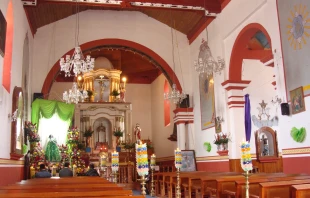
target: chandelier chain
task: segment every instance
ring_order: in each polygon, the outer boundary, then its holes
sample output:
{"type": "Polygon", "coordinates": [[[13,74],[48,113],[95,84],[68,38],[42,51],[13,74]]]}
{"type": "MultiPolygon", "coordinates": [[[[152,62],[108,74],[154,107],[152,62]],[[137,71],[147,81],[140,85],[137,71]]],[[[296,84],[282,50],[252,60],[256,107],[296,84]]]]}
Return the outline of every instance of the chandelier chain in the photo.
{"type": "Polygon", "coordinates": [[[180,92],[177,88],[175,82],[175,53],[174,48],[173,25],[172,14],[172,10],[170,10],[171,22],[171,31],[172,47],[172,51],[173,65],[173,69],[174,75],[172,77],[173,84],[172,85],[172,89],[170,93],[164,93],[164,99],[166,100],[170,100],[175,104],[180,104],[185,97],[186,99],[186,95],[185,94],[180,92]]]}

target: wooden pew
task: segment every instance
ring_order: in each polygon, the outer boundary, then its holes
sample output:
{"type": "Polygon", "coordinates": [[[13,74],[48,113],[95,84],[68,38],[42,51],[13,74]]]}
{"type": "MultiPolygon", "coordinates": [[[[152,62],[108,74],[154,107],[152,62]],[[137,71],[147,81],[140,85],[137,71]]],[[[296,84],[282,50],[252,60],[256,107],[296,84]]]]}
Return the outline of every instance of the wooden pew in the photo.
{"type": "Polygon", "coordinates": [[[259,195],[253,195],[258,196],[261,198],[273,197],[290,198],[292,193],[292,191],[291,193],[292,185],[305,184],[310,184],[310,179],[303,179],[305,180],[300,180],[282,181],[272,182],[260,183],[259,195]]]}
{"type": "Polygon", "coordinates": [[[35,192],[35,189],[34,192],[25,192],[27,193],[19,192],[6,193],[0,192],[0,197],[8,197],[6,198],[15,197],[24,197],[22,198],[29,197],[27,198],[37,197],[35,198],[42,197],[46,198],[55,197],[100,197],[100,196],[104,197],[108,196],[112,196],[116,195],[116,196],[120,195],[124,196],[128,196],[132,195],[132,191],[130,190],[125,190],[105,191],[95,191],[75,192],[35,192]]]}
{"type": "MultiPolygon", "coordinates": [[[[218,197],[227,197],[221,194],[223,194],[223,190],[226,190],[226,195],[227,194],[231,196],[231,194],[227,193],[227,191],[232,191],[236,190],[235,185],[235,181],[240,180],[245,180],[244,176],[242,175],[230,175],[226,176],[222,176],[215,178],[204,179],[204,181],[202,187],[205,191],[205,192],[211,196],[218,197]]],[[[252,179],[269,178],[273,178],[284,177],[287,175],[283,173],[268,173],[270,174],[262,173],[256,173],[258,174],[254,174],[250,177],[251,181],[252,179]]],[[[270,180],[265,180],[268,181],[270,180]]]]}
{"type": "MultiPolygon", "coordinates": [[[[269,182],[274,181],[284,181],[295,180],[306,179],[310,179],[310,176],[292,176],[288,175],[287,177],[276,177],[256,178],[249,178],[249,190],[252,195],[258,195],[259,193],[259,183],[269,182]]],[[[246,183],[245,179],[241,179],[243,180],[236,180],[235,183],[235,188],[231,186],[230,187],[224,186],[223,187],[223,193],[221,194],[225,195],[230,198],[234,197],[237,198],[245,197],[245,187],[246,183]]]]}
{"type": "Polygon", "coordinates": [[[14,184],[0,187],[0,190],[3,190],[8,189],[6,190],[13,189],[27,189],[38,188],[45,189],[49,188],[53,189],[70,188],[85,188],[89,189],[96,188],[112,188],[110,189],[117,188],[123,188],[121,187],[120,187],[116,184],[112,183],[96,184],[92,184],[87,183],[83,184],[64,184],[60,185],[56,184],[38,185],[34,184],[14,184]]]}
{"type": "Polygon", "coordinates": [[[291,197],[294,198],[309,198],[310,196],[310,184],[303,184],[299,185],[292,185],[292,193],[291,197]]]}
{"type": "Polygon", "coordinates": [[[23,181],[16,183],[19,184],[34,184],[38,185],[55,184],[63,184],[70,183],[74,184],[85,183],[90,183],[95,184],[95,183],[99,184],[104,183],[111,183],[107,180],[102,178],[98,178],[84,177],[84,179],[82,178],[40,178],[23,181]]]}
{"type": "MultiPolygon", "coordinates": [[[[211,174],[204,171],[192,171],[190,172],[181,172],[180,175],[180,190],[182,190],[182,186],[184,189],[184,186],[189,185],[187,184],[191,185],[192,181],[189,181],[189,178],[196,177],[196,178],[202,175],[211,174]]],[[[170,179],[168,185],[169,189],[168,187],[170,193],[169,194],[169,198],[172,198],[173,194],[173,190],[176,189],[177,183],[177,175],[175,172],[175,174],[170,176],[170,179]]],[[[192,191],[188,192],[188,188],[185,188],[184,191],[185,197],[191,196],[188,194],[191,194],[191,192],[192,191]]]]}

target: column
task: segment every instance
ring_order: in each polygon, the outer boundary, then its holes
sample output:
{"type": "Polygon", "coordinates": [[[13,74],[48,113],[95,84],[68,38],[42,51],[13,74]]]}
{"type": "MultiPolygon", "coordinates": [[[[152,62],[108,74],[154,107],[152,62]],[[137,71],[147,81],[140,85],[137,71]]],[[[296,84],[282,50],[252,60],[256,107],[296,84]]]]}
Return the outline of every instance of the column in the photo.
{"type": "Polygon", "coordinates": [[[190,121],[187,125],[188,142],[187,145],[189,146],[187,146],[189,150],[194,150],[195,148],[195,142],[193,141],[195,141],[194,137],[195,139],[194,133],[195,129],[194,131],[194,126],[193,121],[190,121]]]}
{"type": "Polygon", "coordinates": [[[244,112],[244,106],[245,102],[244,100],[244,96],[246,93],[242,91],[248,86],[251,81],[247,81],[233,82],[228,80],[224,82],[223,81],[222,85],[226,90],[227,95],[228,115],[228,122],[229,126],[231,135],[231,142],[227,145],[229,145],[229,153],[230,159],[238,159],[241,157],[241,153],[240,144],[243,139],[245,139],[244,112]]]}
{"type": "Polygon", "coordinates": [[[184,150],[186,149],[186,145],[189,145],[189,140],[190,142],[189,138],[187,143],[186,141],[186,136],[189,137],[187,132],[185,131],[189,132],[191,130],[185,130],[189,127],[187,125],[191,123],[193,123],[194,117],[193,112],[193,108],[178,108],[174,110],[175,115],[174,119],[174,123],[177,125],[177,143],[178,147],[180,150],[184,150]]]}
{"type": "Polygon", "coordinates": [[[185,123],[177,123],[177,147],[181,150],[185,150],[186,139],[185,128],[185,123]]]}

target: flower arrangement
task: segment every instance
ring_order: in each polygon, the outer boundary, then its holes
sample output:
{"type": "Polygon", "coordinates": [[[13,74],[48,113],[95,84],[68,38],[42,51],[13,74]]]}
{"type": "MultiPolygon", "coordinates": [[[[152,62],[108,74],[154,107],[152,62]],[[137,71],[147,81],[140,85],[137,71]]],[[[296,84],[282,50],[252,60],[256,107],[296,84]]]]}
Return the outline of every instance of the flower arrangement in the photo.
{"type": "Polygon", "coordinates": [[[229,135],[228,135],[224,133],[222,134],[216,134],[215,137],[214,144],[219,145],[223,144],[227,144],[230,140],[229,135]]]}
{"type": "Polygon", "coordinates": [[[83,133],[83,137],[91,137],[94,132],[90,126],[88,130],[87,130],[83,133]]]}
{"type": "Polygon", "coordinates": [[[39,143],[38,144],[34,149],[31,156],[30,161],[30,162],[34,168],[38,169],[39,168],[39,164],[44,162],[45,160],[45,156],[44,152],[39,143]]]}
{"type": "Polygon", "coordinates": [[[29,142],[38,142],[40,141],[40,137],[37,131],[37,127],[36,124],[34,124],[28,121],[25,121],[25,131],[29,138],[29,142]]]}
{"type": "Polygon", "coordinates": [[[85,171],[85,162],[82,158],[81,160],[81,150],[80,150],[77,148],[73,148],[69,155],[71,160],[71,165],[76,167],[76,173],[79,175],[83,175],[83,174],[85,171]]]}
{"type": "Polygon", "coordinates": [[[114,130],[113,135],[117,137],[122,137],[123,136],[123,132],[121,131],[120,126],[119,128],[114,130]]]}
{"type": "Polygon", "coordinates": [[[63,145],[59,145],[58,147],[60,152],[61,159],[57,166],[57,169],[58,171],[63,167],[65,162],[69,161],[70,157],[69,159],[70,156],[68,154],[68,148],[67,146],[62,144],[63,145]]]}
{"type": "Polygon", "coordinates": [[[79,129],[78,131],[77,127],[71,127],[73,128],[69,128],[68,131],[67,140],[67,144],[77,145],[79,141],[79,129]]]}

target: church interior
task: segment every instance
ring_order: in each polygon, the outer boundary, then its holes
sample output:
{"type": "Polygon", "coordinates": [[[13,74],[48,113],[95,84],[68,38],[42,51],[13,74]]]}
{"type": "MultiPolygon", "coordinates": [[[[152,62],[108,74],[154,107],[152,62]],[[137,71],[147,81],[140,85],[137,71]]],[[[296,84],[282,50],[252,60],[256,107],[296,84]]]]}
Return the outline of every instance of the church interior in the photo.
{"type": "Polygon", "coordinates": [[[310,45],[310,2],[305,0],[144,0],[0,0],[0,136],[0,197],[54,197],[85,197],[178,197],[305,197],[310,197],[310,143],[307,133],[309,129],[310,101],[309,55],[310,45]],[[53,179],[35,179],[41,164],[45,164],[53,179]],[[59,178],[59,173],[67,161],[74,178],[59,178]],[[95,167],[99,177],[86,177],[91,166],[95,167]]]}

